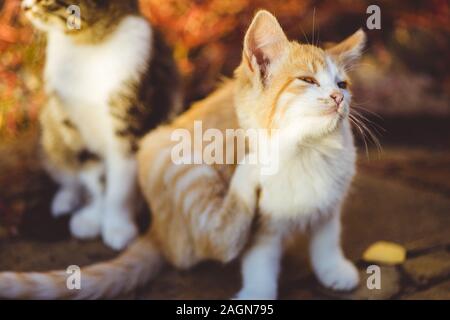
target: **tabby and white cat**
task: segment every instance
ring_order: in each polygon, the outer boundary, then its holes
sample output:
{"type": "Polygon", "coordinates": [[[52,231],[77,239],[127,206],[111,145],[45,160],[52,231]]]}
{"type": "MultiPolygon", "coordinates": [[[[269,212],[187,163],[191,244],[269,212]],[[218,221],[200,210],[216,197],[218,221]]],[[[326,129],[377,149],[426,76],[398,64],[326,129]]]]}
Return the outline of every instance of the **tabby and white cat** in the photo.
{"type": "MultiPolygon", "coordinates": [[[[84,298],[111,297],[145,283],[156,274],[165,260],[182,269],[207,259],[227,262],[243,254],[243,287],[236,297],[241,299],[276,298],[279,269],[283,239],[295,229],[311,232],[310,254],[313,268],[322,285],[338,290],[353,289],[358,283],[358,273],[353,264],[344,257],[340,244],[340,208],[355,172],[356,154],[349,122],[350,94],[345,69],[360,56],[365,37],[362,30],[327,51],[314,46],[288,41],[276,18],[266,11],[260,11],[256,16],[245,37],[243,59],[234,76],[219,89],[169,125],[159,127],[144,138],[138,156],[140,186],[153,212],[152,224],[149,231],[115,260],[82,268],[81,290],[71,292],[65,288],[65,271],[42,273],[0,273],[0,296],[12,298],[17,297],[53,298],[58,297],[84,298]],[[171,156],[175,143],[171,138],[173,131],[181,128],[193,132],[194,121],[202,121],[203,127],[222,130],[243,128],[276,129],[280,141],[279,148],[268,153],[279,152],[279,171],[273,175],[262,175],[257,165],[238,165],[174,164],[171,156]]],[[[202,151],[196,148],[188,157],[202,151]]]]}
{"type": "Polygon", "coordinates": [[[138,12],[138,1],[106,0],[24,0],[21,5],[26,15],[38,29],[45,32],[47,40],[45,75],[45,85],[48,101],[40,116],[45,165],[49,173],[61,186],[52,203],[53,216],[58,216],[75,211],[70,223],[71,232],[76,238],[89,239],[102,235],[105,244],[116,250],[123,249],[137,234],[133,213],[133,206],[138,192],[136,188],[136,166],[135,155],[138,138],[176,112],[181,100],[178,74],[171,53],[158,34],[138,12]],[[79,6],[80,19],[73,15],[68,8],[73,5],[79,6]],[[80,29],[67,27],[67,22],[80,23],[80,29]]]}

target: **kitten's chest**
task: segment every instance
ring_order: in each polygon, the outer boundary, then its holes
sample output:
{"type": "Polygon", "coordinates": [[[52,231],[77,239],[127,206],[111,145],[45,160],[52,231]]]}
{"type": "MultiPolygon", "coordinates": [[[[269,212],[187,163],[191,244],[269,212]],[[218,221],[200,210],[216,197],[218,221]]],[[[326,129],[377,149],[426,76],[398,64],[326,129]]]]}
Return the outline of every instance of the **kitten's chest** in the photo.
{"type": "Polygon", "coordinates": [[[95,48],[78,48],[62,41],[58,47],[53,47],[50,43],[47,53],[47,61],[45,73],[46,88],[48,92],[58,98],[65,112],[84,138],[86,145],[91,151],[98,152],[102,154],[111,136],[111,126],[108,102],[110,96],[120,85],[120,80],[113,76],[114,70],[112,63],[113,59],[111,55],[104,55],[104,59],[100,59],[103,53],[95,48]]]}
{"type": "Polygon", "coordinates": [[[75,46],[63,37],[58,42],[57,39],[51,39],[47,51],[47,60],[45,72],[46,87],[48,91],[57,94],[66,106],[78,106],[83,105],[98,106],[107,104],[112,93],[116,90],[118,90],[125,79],[126,75],[124,71],[120,70],[120,57],[113,52],[107,51],[101,46],[75,46]]]}
{"type": "Polygon", "coordinates": [[[127,86],[130,81],[136,83],[147,66],[150,59],[151,49],[151,28],[144,19],[137,17],[130,17],[124,19],[115,32],[108,37],[108,39],[96,44],[82,44],[76,43],[68,36],[58,32],[52,32],[48,34],[47,54],[45,72],[45,84],[47,92],[52,96],[56,96],[65,112],[80,132],[88,146],[93,151],[102,152],[110,142],[114,141],[114,127],[112,119],[110,104],[113,98],[125,90],[131,90],[127,86]]]}
{"type": "Polygon", "coordinates": [[[314,154],[304,157],[294,158],[280,162],[280,167],[276,174],[271,176],[262,176],[261,181],[261,192],[260,207],[263,212],[281,218],[292,218],[309,216],[318,212],[329,212],[335,205],[339,203],[346,193],[355,171],[355,158],[354,153],[349,150],[347,154],[343,153],[339,156],[332,157],[328,157],[318,154],[314,154]]]}
{"type": "Polygon", "coordinates": [[[151,28],[144,18],[137,17],[128,17],[123,20],[114,32],[101,42],[90,44],[77,43],[69,36],[55,31],[48,34],[47,52],[45,73],[46,91],[57,94],[67,107],[77,107],[81,105],[92,107],[106,106],[110,102],[112,95],[119,93],[131,81],[136,82],[147,67],[151,56],[152,35],[151,28]]]}

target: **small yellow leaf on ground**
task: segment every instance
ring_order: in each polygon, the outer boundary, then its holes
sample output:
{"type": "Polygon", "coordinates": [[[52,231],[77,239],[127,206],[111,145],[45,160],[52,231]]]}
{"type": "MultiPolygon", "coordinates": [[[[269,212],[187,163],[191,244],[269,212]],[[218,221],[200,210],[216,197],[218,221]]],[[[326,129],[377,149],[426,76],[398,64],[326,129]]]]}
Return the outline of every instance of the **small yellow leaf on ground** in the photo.
{"type": "Polygon", "coordinates": [[[401,264],[405,261],[406,257],[406,249],[402,246],[398,244],[384,241],[380,241],[373,244],[364,252],[363,256],[363,260],[370,262],[374,262],[382,264],[391,265],[401,264]]]}

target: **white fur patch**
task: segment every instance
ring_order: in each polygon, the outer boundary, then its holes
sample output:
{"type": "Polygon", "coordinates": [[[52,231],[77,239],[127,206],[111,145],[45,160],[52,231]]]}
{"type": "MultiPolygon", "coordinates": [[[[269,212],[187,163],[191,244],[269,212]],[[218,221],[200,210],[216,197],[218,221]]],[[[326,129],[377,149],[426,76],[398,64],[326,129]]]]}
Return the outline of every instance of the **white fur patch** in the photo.
{"type": "Polygon", "coordinates": [[[116,31],[102,43],[92,44],[78,44],[56,27],[48,32],[47,59],[45,70],[46,90],[50,93],[56,93],[63,103],[71,119],[78,128],[91,150],[104,155],[107,147],[113,143],[114,136],[108,104],[111,97],[126,81],[137,79],[150,59],[152,42],[152,29],[144,18],[131,16],[123,20],[116,31]]]}
{"type": "MultiPolygon", "coordinates": [[[[349,127],[344,126],[339,134],[335,137],[329,137],[330,141],[325,140],[310,148],[306,147],[302,148],[298,147],[293,151],[289,149],[289,153],[281,148],[280,153],[280,169],[274,176],[261,176],[262,197],[259,201],[263,212],[281,218],[300,218],[322,212],[329,212],[339,203],[346,193],[355,171],[355,161],[356,155],[349,127]],[[341,133],[345,136],[350,135],[350,139],[342,138],[341,133]],[[286,197],[287,193],[291,196],[286,197]]],[[[288,145],[298,146],[295,142],[291,141],[288,145]]]]}

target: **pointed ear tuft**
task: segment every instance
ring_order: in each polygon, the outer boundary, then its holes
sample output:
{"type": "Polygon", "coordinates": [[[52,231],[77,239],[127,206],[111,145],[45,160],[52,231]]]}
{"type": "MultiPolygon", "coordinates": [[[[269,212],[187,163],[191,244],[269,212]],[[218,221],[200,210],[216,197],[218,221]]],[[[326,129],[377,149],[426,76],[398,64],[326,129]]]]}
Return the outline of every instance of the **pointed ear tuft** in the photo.
{"type": "Polygon", "coordinates": [[[338,62],[343,64],[346,66],[350,65],[357,61],[361,57],[366,41],[366,36],[365,32],[361,29],[360,29],[352,35],[333,47],[326,51],[335,58],[338,62]]]}
{"type": "Polygon", "coordinates": [[[275,17],[267,11],[261,9],[255,16],[246,34],[244,42],[244,59],[246,59],[251,71],[257,68],[263,81],[269,77],[272,65],[283,56],[289,42],[283,30],[275,17]]]}

